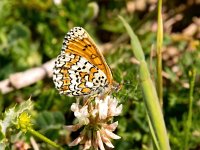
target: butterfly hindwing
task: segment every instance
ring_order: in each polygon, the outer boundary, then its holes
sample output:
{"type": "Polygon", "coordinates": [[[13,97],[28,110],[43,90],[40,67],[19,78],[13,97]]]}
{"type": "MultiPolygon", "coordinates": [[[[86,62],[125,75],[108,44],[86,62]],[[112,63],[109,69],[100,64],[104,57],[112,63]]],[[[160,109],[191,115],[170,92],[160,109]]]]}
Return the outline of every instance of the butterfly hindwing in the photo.
{"type": "Polygon", "coordinates": [[[92,64],[85,59],[84,57],[73,54],[67,53],[68,54],[63,54],[59,55],[57,59],[55,64],[54,71],[53,79],[56,87],[60,92],[62,94],[66,94],[70,96],[74,96],[91,95],[97,93],[103,89],[108,83],[106,75],[102,71],[92,64]]]}

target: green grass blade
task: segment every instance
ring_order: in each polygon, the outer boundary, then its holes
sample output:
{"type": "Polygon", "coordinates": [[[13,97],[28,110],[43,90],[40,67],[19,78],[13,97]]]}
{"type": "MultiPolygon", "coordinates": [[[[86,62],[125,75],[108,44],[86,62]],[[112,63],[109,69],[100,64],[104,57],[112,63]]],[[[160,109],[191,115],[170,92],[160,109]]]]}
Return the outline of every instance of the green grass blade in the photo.
{"type": "Polygon", "coordinates": [[[150,131],[153,139],[154,145],[157,149],[158,150],[160,150],[160,148],[158,144],[158,140],[156,138],[152,125],[149,117],[147,113],[147,117],[150,131]]]}
{"type": "Polygon", "coordinates": [[[119,16],[119,17],[123,23],[123,24],[127,30],[127,32],[131,38],[132,37],[134,40],[135,41],[131,40],[131,45],[133,49],[133,52],[136,57],[139,61],[145,60],[144,54],[143,53],[142,48],[140,44],[139,40],[135,34],[133,32],[131,28],[121,16],[119,16]]]}
{"type": "Polygon", "coordinates": [[[157,35],[157,46],[156,44],[157,50],[157,65],[156,63],[157,69],[157,90],[159,101],[162,108],[163,104],[163,88],[162,71],[162,52],[163,36],[163,30],[162,13],[162,0],[159,0],[158,3],[158,15],[157,22],[158,26],[157,35]]]}
{"type": "Polygon", "coordinates": [[[140,71],[139,76],[140,74],[140,79],[143,93],[144,97],[144,101],[151,124],[159,146],[159,149],[164,150],[170,150],[170,147],[166,129],[163,116],[159,102],[155,87],[150,77],[150,74],[148,69],[147,64],[145,61],[144,54],[140,43],[137,37],[132,30],[128,23],[121,17],[119,17],[126,29],[131,39],[131,45],[136,58],[137,59],[140,61],[139,69],[140,71]]]}
{"type": "Polygon", "coordinates": [[[188,115],[185,131],[185,142],[184,142],[185,144],[184,149],[187,150],[188,150],[189,133],[189,132],[191,128],[192,120],[192,114],[193,98],[193,94],[195,82],[196,73],[196,69],[193,68],[189,73],[190,77],[191,77],[190,80],[190,85],[189,100],[189,106],[188,115]]]}

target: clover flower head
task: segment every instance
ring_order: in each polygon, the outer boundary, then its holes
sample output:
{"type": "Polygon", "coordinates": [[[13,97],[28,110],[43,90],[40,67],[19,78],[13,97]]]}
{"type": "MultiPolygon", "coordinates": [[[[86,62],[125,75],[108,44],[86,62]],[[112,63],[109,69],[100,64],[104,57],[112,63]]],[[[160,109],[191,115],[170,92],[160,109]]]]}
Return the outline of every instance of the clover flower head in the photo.
{"type": "Polygon", "coordinates": [[[83,144],[83,149],[86,150],[91,148],[103,150],[105,149],[105,145],[110,148],[114,148],[113,144],[111,143],[111,139],[120,139],[121,137],[112,132],[117,128],[119,122],[110,123],[114,116],[119,116],[122,111],[122,104],[118,106],[118,102],[117,99],[109,95],[104,98],[96,97],[95,97],[94,101],[81,105],[78,103],[73,103],[70,109],[74,112],[74,116],[78,119],[78,123],[74,125],[70,125],[65,127],[72,132],[76,131],[82,127],[83,127],[83,130],[81,131],[79,136],[73,141],[68,145],[70,146],[74,146],[79,144],[83,144]]]}

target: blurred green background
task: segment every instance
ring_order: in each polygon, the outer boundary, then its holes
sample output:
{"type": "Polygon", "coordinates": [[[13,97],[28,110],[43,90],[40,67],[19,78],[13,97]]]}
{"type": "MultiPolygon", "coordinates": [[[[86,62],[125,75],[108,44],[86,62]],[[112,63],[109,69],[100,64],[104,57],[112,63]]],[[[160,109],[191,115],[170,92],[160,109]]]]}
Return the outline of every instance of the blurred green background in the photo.
{"type": "MultiPolygon", "coordinates": [[[[13,73],[27,70],[31,68],[39,66],[48,61],[56,57],[60,52],[63,39],[67,31],[76,26],[80,26],[86,29],[103,51],[106,59],[112,70],[115,80],[123,84],[122,91],[114,94],[123,105],[123,113],[114,119],[119,121],[119,125],[116,132],[123,139],[114,141],[115,149],[120,150],[128,149],[133,150],[149,149],[153,146],[147,122],[147,119],[138,78],[138,72],[137,63],[134,57],[130,46],[128,37],[122,24],[117,16],[121,15],[128,21],[140,39],[148,62],[151,69],[152,77],[155,80],[155,54],[156,38],[157,0],[143,0],[127,1],[115,0],[111,1],[105,0],[94,1],[84,0],[79,1],[61,0],[0,0],[0,81],[8,78],[13,73]]],[[[185,135],[184,130],[188,112],[189,94],[189,78],[188,73],[193,67],[197,69],[197,76],[195,82],[193,109],[193,119],[189,142],[190,149],[195,150],[200,149],[200,60],[200,47],[199,43],[200,35],[200,4],[198,0],[186,0],[182,1],[177,0],[173,1],[163,1],[163,8],[164,33],[163,56],[164,101],[163,111],[172,149],[176,150],[183,148],[185,135]]],[[[26,100],[31,96],[34,103],[34,109],[33,116],[34,128],[67,149],[70,148],[66,145],[77,136],[70,133],[61,127],[72,124],[74,116],[70,109],[72,102],[75,102],[75,98],[71,98],[63,95],[59,95],[53,84],[52,78],[46,78],[30,86],[4,94],[0,94],[0,111],[3,112],[10,106],[26,100]]],[[[11,137],[11,148],[16,149],[16,143],[20,142],[29,144],[31,146],[29,133],[25,135],[17,133],[11,137]]],[[[53,149],[48,145],[35,138],[37,143],[41,149],[53,149]]],[[[78,149],[78,147],[74,147],[73,149],[78,149]]]]}

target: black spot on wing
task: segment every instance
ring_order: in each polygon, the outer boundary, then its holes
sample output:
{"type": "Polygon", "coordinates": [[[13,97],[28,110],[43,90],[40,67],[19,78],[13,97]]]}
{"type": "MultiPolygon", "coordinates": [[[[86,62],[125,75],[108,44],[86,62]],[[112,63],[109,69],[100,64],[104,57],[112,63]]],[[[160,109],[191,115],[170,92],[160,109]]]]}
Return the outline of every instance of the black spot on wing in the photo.
{"type": "Polygon", "coordinates": [[[88,47],[92,47],[90,46],[92,45],[88,44],[84,46],[83,51],[85,51],[88,47]]]}

